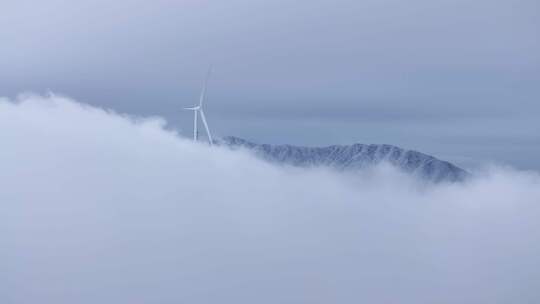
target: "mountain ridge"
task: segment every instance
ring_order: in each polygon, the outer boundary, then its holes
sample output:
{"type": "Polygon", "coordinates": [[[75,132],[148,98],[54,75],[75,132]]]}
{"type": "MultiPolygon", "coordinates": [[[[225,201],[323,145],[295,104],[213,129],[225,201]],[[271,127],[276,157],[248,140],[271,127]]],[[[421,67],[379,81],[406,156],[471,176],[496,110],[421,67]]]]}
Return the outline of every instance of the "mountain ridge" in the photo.
{"type": "Polygon", "coordinates": [[[462,182],[471,174],[465,170],[451,163],[421,152],[403,149],[394,145],[382,144],[363,144],[357,143],[349,145],[334,145],[319,147],[309,147],[284,144],[276,145],[255,143],[235,136],[225,136],[217,143],[233,149],[243,148],[251,152],[256,156],[272,163],[290,165],[298,167],[328,167],[342,171],[350,171],[361,170],[385,162],[390,164],[404,172],[435,183],[446,182],[462,182]]]}

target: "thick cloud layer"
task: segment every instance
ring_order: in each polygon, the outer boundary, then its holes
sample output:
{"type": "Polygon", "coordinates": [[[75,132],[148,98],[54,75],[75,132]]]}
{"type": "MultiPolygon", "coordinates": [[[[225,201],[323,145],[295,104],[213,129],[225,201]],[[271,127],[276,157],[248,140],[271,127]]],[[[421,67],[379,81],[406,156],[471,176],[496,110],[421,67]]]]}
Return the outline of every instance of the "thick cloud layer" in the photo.
{"type": "Polygon", "coordinates": [[[356,175],[340,175],[328,171],[277,168],[242,153],[193,143],[164,128],[164,121],[158,118],[146,119],[128,117],[58,97],[24,96],[15,101],[0,99],[0,303],[383,303],[539,303],[540,296],[540,178],[537,173],[518,172],[508,169],[492,169],[466,184],[440,186],[427,188],[387,167],[356,175]]]}

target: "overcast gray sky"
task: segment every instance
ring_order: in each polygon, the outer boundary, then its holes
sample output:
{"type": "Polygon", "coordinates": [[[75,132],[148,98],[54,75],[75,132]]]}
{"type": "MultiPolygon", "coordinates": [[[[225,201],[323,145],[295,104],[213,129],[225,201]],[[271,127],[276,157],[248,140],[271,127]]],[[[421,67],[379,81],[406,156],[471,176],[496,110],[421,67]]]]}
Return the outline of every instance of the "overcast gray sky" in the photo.
{"type": "Polygon", "coordinates": [[[219,135],[236,135],[261,142],[317,145],[354,143],[387,143],[418,150],[467,166],[492,161],[506,163],[523,168],[540,169],[540,3],[536,0],[375,0],[215,1],[205,0],[167,1],[4,1],[0,5],[0,96],[13,96],[24,91],[44,92],[49,89],[87,103],[114,109],[119,112],[145,116],[156,115],[165,117],[172,126],[188,136],[191,132],[191,114],[180,109],[196,102],[205,72],[210,63],[214,64],[206,111],[212,130],[219,135]]]}

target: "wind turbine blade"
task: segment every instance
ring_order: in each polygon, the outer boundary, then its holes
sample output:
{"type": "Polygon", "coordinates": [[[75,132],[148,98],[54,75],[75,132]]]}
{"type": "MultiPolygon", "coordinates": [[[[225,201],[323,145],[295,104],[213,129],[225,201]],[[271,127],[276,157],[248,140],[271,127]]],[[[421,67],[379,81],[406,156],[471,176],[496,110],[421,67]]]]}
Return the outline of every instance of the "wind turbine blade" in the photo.
{"type": "Polygon", "coordinates": [[[201,93],[199,103],[199,107],[203,107],[202,106],[204,99],[205,101],[208,82],[209,79],[212,71],[212,66],[210,66],[207,72],[201,93]]]}
{"type": "Polygon", "coordinates": [[[213,144],[213,142],[211,134],[203,111],[202,109],[198,112],[200,112],[202,121],[205,127],[207,134],[207,136],[211,147],[213,144]]]}
{"type": "Polygon", "coordinates": [[[197,125],[198,115],[197,110],[194,110],[194,127],[193,140],[196,141],[198,140],[198,132],[197,125]]]}

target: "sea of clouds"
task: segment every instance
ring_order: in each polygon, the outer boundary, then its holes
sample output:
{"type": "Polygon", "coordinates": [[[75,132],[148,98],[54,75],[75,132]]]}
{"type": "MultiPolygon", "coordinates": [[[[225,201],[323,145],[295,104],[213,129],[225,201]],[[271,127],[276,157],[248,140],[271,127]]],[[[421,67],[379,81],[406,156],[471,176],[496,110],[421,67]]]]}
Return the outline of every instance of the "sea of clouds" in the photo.
{"type": "Polygon", "coordinates": [[[158,118],[135,118],[80,103],[65,97],[26,95],[14,99],[0,98],[0,304],[141,303],[540,303],[540,174],[533,172],[521,172],[506,168],[494,168],[475,173],[476,177],[463,184],[426,186],[386,165],[358,174],[342,174],[322,169],[299,169],[275,167],[243,152],[197,144],[165,128],[165,120],[158,118]]]}

